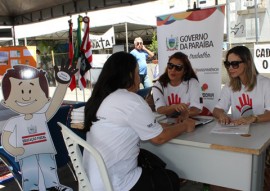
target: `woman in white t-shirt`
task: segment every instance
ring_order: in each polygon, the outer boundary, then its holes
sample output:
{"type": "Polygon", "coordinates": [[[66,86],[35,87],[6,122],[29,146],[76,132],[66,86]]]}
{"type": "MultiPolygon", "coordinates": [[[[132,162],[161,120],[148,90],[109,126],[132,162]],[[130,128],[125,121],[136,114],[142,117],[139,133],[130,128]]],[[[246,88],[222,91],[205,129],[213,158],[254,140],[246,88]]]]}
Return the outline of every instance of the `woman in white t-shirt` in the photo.
{"type": "Polygon", "coordinates": [[[158,113],[163,114],[170,116],[180,114],[180,119],[183,120],[188,117],[198,115],[201,111],[203,107],[202,100],[202,95],[200,85],[198,81],[198,78],[193,69],[187,55],[181,52],[177,52],[170,56],[165,71],[154,85],[153,91],[153,95],[156,109],[158,113]]]}
{"type": "MultiPolygon", "coordinates": [[[[138,65],[135,57],[128,53],[122,52],[117,52],[110,56],[105,63],[91,96],[87,102],[85,108],[85,113],[84,130],[87,131],[87,142],[96,148],[101,154],[105,162],[111,182],[115,191],[147,191],[151,190],[160,191],[168,190],[179,191],[179,178],[174,172],[166,169],[166,177],[158,176],[164,173],[164,169],[151,170],[143,167],[138,166],[138,156],[140,152],[140,140],[149,140],[155,144],[162,144],[179,135],[185,132],[189,132],[194,131],[195,123],[192,119],[172,125],[165,124],[162,126],[157,122],[150,108],[142,98],[134,92],[138,91],[140,82],[138,65]]],[[[83,153],[83,163],[95,191],[103,191],[104,187],[99,174],[97,166],[93,158],[86,152],[83,153]]]]}
{"type": "Polygon", "coordinates": [[[217,118],[220,123],[225,124],[231,123],[240,124],[247,124],[257,122],[261,122],[270,121],[270,89],[269,91],[270,83],[270,79],[259,75],[255,67],[253,59],[250,51],[247,47],[243,46],[237,46],[230,49],[227,53],[226,58],[224,62],[225,67],[227,70],[230,79],[229,83],[224,86],[221,93],[220,98],[213,111],[213,115],[217,118]],[[227,113],[231,107],[231,116],[229,117],[227,113]]]}
{"type": "MultiPolygon", "coordinates": [[[[224,86],[221,93],[220,98],[213,111],[213,114],[218,120],[221,124],[226,124],[233,123],[238,125],[242,124],[246,124],[270,121],[270,79],[258,74],[250,51],[247,47],[243,46],[236,46],[231,49],[227,52],[224,64],[227,71],[230,79],[229,83],[224,86]],[[226,115],[231,107],[231,116],[226,115]]],[[[265,186],[264,190],[270,190],[270,150],[268,147],[267,151],[267,155],[265,173],[265,186]]]]}

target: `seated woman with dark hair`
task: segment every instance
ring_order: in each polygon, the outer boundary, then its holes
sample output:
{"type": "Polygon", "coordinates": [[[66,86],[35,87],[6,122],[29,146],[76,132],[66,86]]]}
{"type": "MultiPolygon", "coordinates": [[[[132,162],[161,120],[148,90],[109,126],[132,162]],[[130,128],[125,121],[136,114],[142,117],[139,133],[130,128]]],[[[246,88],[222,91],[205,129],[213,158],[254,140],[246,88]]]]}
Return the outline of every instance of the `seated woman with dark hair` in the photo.
{"type": "MultiPolygon", "coordinates": [[[[162,144],[185,132],[190,132],[194,130],[195,124],[194,120],[190,119],[172,125],[164,124],[159,124],[156,120],[151,110],[142,97],[136,94],[139,88],[140,81],[138,64],[134,56],[128,53],[122,52],[117,52],[110,56],[105,63],[91,96],[87,102],[85,108],[85,113],[84,130],[87,131],[87,141],[99,151],[105,162],[111,182],[115,191],[147,191],[151,190],[160,191],[168,190],[179,191],[180,184],[179,177],[173,171],[159,168],[154,170],[138,166],[138,156],[140,152],[140,140],[148,140],[155,144],[162,144]]],[[[95,191],[103,191],[104,187],[101,181],[97,166],[93,158],[86,151],[83,155],[84,166],[95,191]]]]}
{"type": "Polygon", "coordinates": [[[170,116],[172,115],[177,116],[177,112],[181,120],[187,119],[188,117],[198,115],[201,111],[203,107],[202,100],[202,95],[198,78],[193,69],[187,55],[181,52],[177,52],[170,56],[165,71],[154,85],[155,86],[163,90],[163,93],[156,88],[153,88],[153,93],[156,109],[158,113],[163,114],[170,116]]]}

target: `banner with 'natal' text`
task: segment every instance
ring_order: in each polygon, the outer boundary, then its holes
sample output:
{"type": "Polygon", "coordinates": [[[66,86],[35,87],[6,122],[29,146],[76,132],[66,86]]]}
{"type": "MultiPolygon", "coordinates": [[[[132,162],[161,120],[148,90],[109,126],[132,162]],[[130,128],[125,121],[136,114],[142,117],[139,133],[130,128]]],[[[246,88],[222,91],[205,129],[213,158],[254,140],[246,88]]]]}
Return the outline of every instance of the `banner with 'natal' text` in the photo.
{"type": "Polygon", "coordinates": [[[165,71],[169,56],[176,52],[181,51],[187,55],[199,79],[200,84],[205,107],[212,112],[213,109],[218,100],[221,88],[221,71],[222,55],[223,43],[224,17],[225,5],[214,7],[199,10],[184,12],[161,16],[157,17],[157,32],[158,48],[159,70],[159,76],[165,71]]]}
{"type": "Polygon", "coordinates": [[[115,38],[114,29],[112,26],[107,32],[102,35],[91,35],[90,33],[90,37],[92,45],[92,50],[106,49],[111,48],[112,48],[114,44],[115,46],[115,38]]]}

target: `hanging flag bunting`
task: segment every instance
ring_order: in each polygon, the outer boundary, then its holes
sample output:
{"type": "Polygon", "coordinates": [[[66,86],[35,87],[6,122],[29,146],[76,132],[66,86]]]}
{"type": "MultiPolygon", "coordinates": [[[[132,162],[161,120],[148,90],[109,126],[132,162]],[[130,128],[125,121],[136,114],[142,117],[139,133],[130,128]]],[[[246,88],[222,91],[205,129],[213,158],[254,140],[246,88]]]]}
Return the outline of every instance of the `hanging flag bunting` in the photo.
{"type": "Polygon", "coordinates": [[[76,67],[78,70],[79,71],[75,74],[76,80],[80,79],[80,73],[81,57],[81,49],[80,51],[82,41],[81,39],[82,23],[83,18],[80,14],[77,19],[77,27],[78,25],[76,33],[77,37],[75,43],[74,42],[75,46],[74,51],[73,64],[77,66],[76,67]]]}
{"type": "Polygon", "coordinates": [[[86,87],[86,75],[85,75],[87,72],[92,66],[92,49],[91,42],[89,37],[90,29],[89,30],[90,24],[90,20],[88,16],[86,16],[83,18],[84,26],[84,33],[83,40],[81,46],[81,50],[80,75],[81,75],[80,78],[79,83],[80,89],[82,89],[86,87]]]}
{"type": "Polygon", "coordinates": [[[82,25],[82,21],[83,17],[80,15],[79,14],[77,21],[78,25],[76,34],[77,34],[77,36],[75,44],[75,48],[74,52],[73,63],[77,65],[77,69],[80,65],[81,53],[80,47],[81,47],[82,40],[81,42],[81,35],[82,25]]]}
{"type": "MultiPolygon", "coordinates": [[[[68,21],[69,25],[69,65],[72,66],[73,64],[73,57],[74,53],[73,46],[73,37],[72,32],[73,24],[71,19],[68,21]]],[[[72,92],[76,87],[76,82],[75,75],[73,75],[70,83],[69,87],[71,90],[72,92]]]]}

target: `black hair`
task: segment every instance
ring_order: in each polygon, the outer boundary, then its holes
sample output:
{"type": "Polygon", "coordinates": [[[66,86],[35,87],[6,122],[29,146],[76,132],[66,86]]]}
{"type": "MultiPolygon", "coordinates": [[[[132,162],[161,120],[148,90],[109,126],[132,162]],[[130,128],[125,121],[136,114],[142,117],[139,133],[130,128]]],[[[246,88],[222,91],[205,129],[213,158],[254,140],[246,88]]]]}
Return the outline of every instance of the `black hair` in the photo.
{"type": "MultiPolygon", "coordinates": [[[[174,58],[180,60],[181,60],[184,66],[183,71],[184,69],[184,75],[182,80],[184,81],[188,81],[192,78],[196,79],[198,82],[198,78],[196,74],[193,69],[189,59],[187,55],[181,52],[177,52],[170,56],[168,62],[170,62],[170,60],[174,58]]],[[[162,86],[167,87],[167,86],[170,81],[168,74],[168,68],[166,67],[165,71],[160,77],[158,81],[160,82],[162,86]]]]}
{"type": "Polygon", "coordinates": [[[118,89],[127,89],[133,86],[134,84],[135,72],[137,64],[136,58],[132,54],[124,52],[118,52],[113,54],[109,57],[105,63],[97,81],[95,85],[91,96],[87,102],[85,106],[85,110],[84,129],[85,131],[89,131],[92,123],[98,121],[96,114],[101,104],[106,97],[110,94],[118,89]]]}

